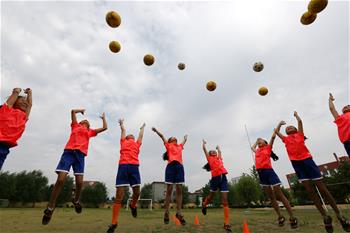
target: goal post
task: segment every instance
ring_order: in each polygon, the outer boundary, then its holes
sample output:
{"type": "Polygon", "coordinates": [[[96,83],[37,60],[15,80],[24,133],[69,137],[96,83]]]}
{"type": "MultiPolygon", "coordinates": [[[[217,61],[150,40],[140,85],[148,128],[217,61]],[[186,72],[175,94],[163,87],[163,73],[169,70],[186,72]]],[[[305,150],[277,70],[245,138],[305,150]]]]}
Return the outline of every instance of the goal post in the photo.
{"type": "MultiPolygon", "coordinates": [[[[137,205],[138,207],[147,205],[149,210],[152,211],[152,207],[153,203],[152,199],[139,199],[138,201],[138,205],[137,205]]],[[[130,197],[127,201],[126,210],[129,210],[129,205],[132,200],[130,197]]]]}

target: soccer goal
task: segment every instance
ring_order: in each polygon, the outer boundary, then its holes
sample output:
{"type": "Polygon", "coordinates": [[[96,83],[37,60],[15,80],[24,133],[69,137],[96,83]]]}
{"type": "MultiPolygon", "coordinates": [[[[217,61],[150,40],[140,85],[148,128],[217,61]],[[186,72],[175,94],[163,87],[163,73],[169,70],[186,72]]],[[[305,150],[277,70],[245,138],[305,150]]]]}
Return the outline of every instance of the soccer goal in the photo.
{"type": "MultiPolygon", "coordinates": [[[[138,208],[148,208],[151,212],[152,210],[152,206],[153,204],[152,199],[139,199],[137,204],[138,208]]],[[[130,197],[127,201],[126,211],[127,210],[129,210],[129,204],[130,204],[132,200],[130,197]]]]}

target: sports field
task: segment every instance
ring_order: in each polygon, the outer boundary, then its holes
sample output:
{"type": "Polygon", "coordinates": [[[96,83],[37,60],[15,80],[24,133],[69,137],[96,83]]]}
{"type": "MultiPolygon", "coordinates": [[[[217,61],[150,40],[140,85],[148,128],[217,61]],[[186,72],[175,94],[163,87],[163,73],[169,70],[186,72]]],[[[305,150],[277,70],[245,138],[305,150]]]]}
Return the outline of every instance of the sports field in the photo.
{"type": "MultiPolygon", "coordinates": [[[[63,209],[56,209],[53,217],[49,225],[45,226],[41,225],[42,209],[37,208],[33,209],[0,209],[0,233],[42,233],[46,232],[55,233],[101,233],[105,232],[110,221],[111,217],[111,210],[107,209],[84,209],[81,215],[76,214],[73,209],[61,208],[63,209]]],[[[173,221],[168,225],[164,225],[162,221],[163,211],[159,210],[150,211],[148,210],[139,210],[139,214],[137,219],[132,218],[129,212],[122,210],[120,218],[119,225],[116,232],[145,233],[154,233],[201,232],[215,233],[225,232],[222,228],[223,224],[222,209],[209,209],[206,217],[201,215],[200,209],[195,210],[185,210],[184,215],[188,223],[186,226],[177,226],[173,221]],[[194,219],[197,214],[200,221],[200,225],[194,225],[194,219]]],[[[244,219],[248,219],[248,224],[251,232],[262,232],[266,233],[277,232],[281,233],[286,232],[291,232],[320,233],[325,232],[323,228],[321,219],[318,213],[312,209],[296,210],[296,215],[300,221],[300,227],[296,230],[291,230],[288,224],[279,228],[274,222],[276,217],[270,209],[262,210],[256,210],[230,209],[230,216],[233,232],[242,232],[242,224],[244,219]]],[[[340,225],[335,220],[335,233],[339,232],[343,232],[340,225]]],[[[344,212],[346,216],[350,216],[350,209],[348,208],[344,212]]]]}

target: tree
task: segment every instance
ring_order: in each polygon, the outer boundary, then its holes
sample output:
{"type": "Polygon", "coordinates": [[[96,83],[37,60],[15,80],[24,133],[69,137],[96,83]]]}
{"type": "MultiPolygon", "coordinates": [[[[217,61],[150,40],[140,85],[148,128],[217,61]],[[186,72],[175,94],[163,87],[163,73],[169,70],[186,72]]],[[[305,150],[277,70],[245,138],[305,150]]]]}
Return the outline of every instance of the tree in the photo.
{"type": "Polygon", "coordinates": [[[189,202],[189,194],[188,187],[186,185],[182,185],[182,205],[188,204],[189,202]]]}
{"type": "Polygon", "coordinates": [[[260,184],[260,180],[258,172],[254,164],[250,170],[250,174],[251,172],[250,176],[254,179],[256,183],[259,187],[259,198],[260,204],[264,204],[268,199],[268,198],[267,194],[263,191],[259,184],[260,184]]]}
{"type": "Polygon", "coordinates": [[[152,199],[152,185],[150,183],[146,183],[146,185],[145,183],[141,189],[141,191],[140,198],[145,199],[152,199]]]}
{"type": "Polygon", "coordinates": [[[254,202],[258,201],[259,199],[261,190],[255,179],[248,175],[244,174],[243,175],[236,185],[237,190],[238,194],[238,198],[241,203],[247,205],[251,205],[253,201],[254,202]]]}
{"type": "Polygon", "coordinates": [[[338,170],[333,172],[332,176],[328,177],[324,177],[324,180],[329,190],[338,203],[346,203],[350,196],[350,163],[348,163],[344,161],[342,161],[339,166],[338,170]]]}
{"type": "Polygon", "coordinates": [[[15,199],[16,183],[16,177],[15,173],[9,174],[11,173],[7,172],[2,173],[1,171],[0,176],[0,199],[6,199],[13,200],[15,199]]]}
{"type": "Polygon", "coordinates": [[[97,182],[95,186],[88,186],[83,189],[81,194],[81,198],[82,204],[83,202],[85,206],[98,207],[100,206],[98,205],[105,203],[107,199],[107,189],[104,183],[98,182],[97,182]]]}
{"type": "MultiPolygon", "coordinates": [[[[62,206],[65,202],[69,202],[72,201],[73,185],[74,187],[73,181],[74,181],[72,177],[68,176],[67,175],[65,182],[57,199],[56,204],[58,206],[62,206]]],[[[53,184],[49,186],[49,187],[46,191],[46,200],[48,201],[50,198],[54,185],[55,184],[53,184]]]]}
{"type": "MultiPolygon", "coordinates": [[[[209,182],[203,187],[203,192],[202,194],[203,202],[208,195],[209,195],[210,191],[210,182],[209,182]]],[[[220,195],[215,195],[211,203],[210,204],[214,207],[219,207],[221,204],[221,199],[220,195]]]]}

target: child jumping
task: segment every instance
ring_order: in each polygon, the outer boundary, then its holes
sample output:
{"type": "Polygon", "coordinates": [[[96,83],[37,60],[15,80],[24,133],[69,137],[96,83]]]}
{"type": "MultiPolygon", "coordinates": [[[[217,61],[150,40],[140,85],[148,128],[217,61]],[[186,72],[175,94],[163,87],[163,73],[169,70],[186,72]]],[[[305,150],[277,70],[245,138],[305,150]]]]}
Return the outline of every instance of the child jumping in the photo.
{"type": "Polygon", "coordinates": [[[211,150],[208,152],[206,148],[206,143],[207,143],[204,139],[202,147],[207,160],[209,166],[207,170],[210,170],[212,177],[210,181],[210,194],[206,197],[204,202],[202,204],[202,211],[203,215],[207,215],[207,205],[211,202],[215,195],[219,189],[221,193],[221,201],[223,206],[224,214],[224,229],[228,232],[232,232],[231,227],[229,223],[229,217],[228,194],[228,183],[226,175],[228,173],[223,164],[221,149],[217,145],[216,150],[211,150]]]}
{"type": "Polygon", "coordinates": [[[338,135],[341,142],[343,143],[348,156],[350,156],[350,105],[347,105],[342,108],[342,113],[344,113],[340,115],[337,111],[333,102],[335,100],[331,93],[329,95],[329,109],[335,120],[334,124],[335,122],[338,128],[338,135]]]}
{"type": "Polygon", "coordinates": [[[272,150],[273,144],[276,137],[276,133],[273,133],[269,142],[259,137],[251,149],[255,154],[255,162],[261,186],[270,199],[272,205],[278,216],[278,222],[279,226],[283,226],[285,221],[285,217],[281,213],[277,200],[282,202],[286,209],[290,217],[290,225],[292,229],[298,228],[298,220],[294,217],[292,209],[290,204],[288,200],[283,193],[280,186],[281,182],[279,178],[272,168],[271,159],[269,158],[273,158],[275,162],[278,158],[272,150]]]}
{"type": "Polygon", "coordinates": [[[329,203],[335,212],[337,217],[343,228],[346,232],[350,232],[350,225],[347,219],[342,215],[333,197],[323,182],[321,174],[319,169],[313,160],[311,155],[305,144],[305,138],[303,129],[303,125],[302,121],[297,112],[294,112],[294,115],[297,120],[298,124],[298,129],[293,126],[287,126],[285,130],[287,136],[282,135],[279,131],[280,131],[281,126],[287,124],[282,120],[278,125],[275,131],[284,143],[290,160],[299,180],[305,187],[310,199],[312,200],[323,218],[326,231],[329,233],[333,232],[332,220],[331,216],[328,215],[323,207],[320,199],[316,193],[311,181],[314,181],[317,187],[321,193],[329,203]]]}
{"type": "Polygon", "coordinates": [[[66,177],[69,172],[71,166],[74,172],[76,186],[74,199],[72,201],[74,205],[76,213],[82,213],[82,207],[79,201],[81,191],[83,183],[84,167],[84,160],[87,155],[89,142],[89,139],[106,130],[107,130],[107,124],[104,112],[100,117],[103,122],[102,128],[94,129],[90,129],[90,124],[88,120],[82,120],[78,124],[76,114],[79,113],[84,114],[86,109],[72,109],[71,112],[71,132],[69,140],[66,145],[63,153],[56,169],[58,177],[51,194],[50,200],[48,204],[48,207],[44,210],[44,214],[42,220],[42,224],[45,225],[49,223],[51,219],[55,206],[57,198],[64,184],[66,177]]]}
{"type": "Polygon", "coordinates": [[[112,220],[112,224],[108,227],[107,233],[113,233],[118,225],[118,220],[119,212],[124,195],[125,187],[128,187],[130,185],[133,191],[132,197],[132,201],[129,205],[132,215],[135,219],[137,216],[137,202],[139,198],[140,194],[140,188],[141,180],[139,170],[139,160],[138,158],[143,137],[144,133],[145,123],[141,126],[139,134],[136,142],[133,134],[126,135],[126,131],[123,123],[124,121],[123,119],[119,119],[119,123],[121,130],[120,151],[120,155],[118,171],[116,179],[116,196],[113,207],[112,220]]]}
{"type": "Polygon", "coordinates": [[[21,88],[14,88],[11,95],[7,100],[0,108],[0,171],[2,168],[3,164],[9,153],[11,148],[17,146],[17,142],[21,137],[25,129],[25,125],[29,118],[30,113],[32,106],[32,90],[29,88],[25,89],[24,92],[27,96],[26,97],[18,95],[22,92],[21,88]]]}
{"type": "Polygon", "coordinates": [[[186,225],[186,221],[181,213],[182,205],[182,185],[185,182],[184,175],[185,177],[184,170],[182,159],[182,153],[185,144],[187,140],[187,135],[185,135],[183,140],[181,144],[177,144],[177,140],[175,137],[171,137],[167,140],[162,133],[160,133],[157,129],[153,127],[152,130],[163,140],[166,150],[166,155],[168,162],[165,173],[165,182],[167,185],[165,204],[164,223],[169,225],[169,205],[171,200],[173,185],[176,184],[176,196],[177,212],[175,216],[179,220],[182,225],[186,225]]]}

